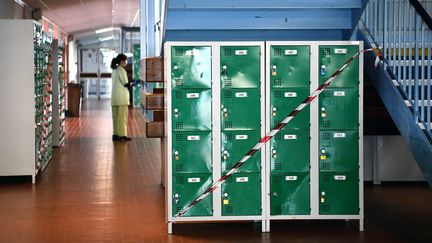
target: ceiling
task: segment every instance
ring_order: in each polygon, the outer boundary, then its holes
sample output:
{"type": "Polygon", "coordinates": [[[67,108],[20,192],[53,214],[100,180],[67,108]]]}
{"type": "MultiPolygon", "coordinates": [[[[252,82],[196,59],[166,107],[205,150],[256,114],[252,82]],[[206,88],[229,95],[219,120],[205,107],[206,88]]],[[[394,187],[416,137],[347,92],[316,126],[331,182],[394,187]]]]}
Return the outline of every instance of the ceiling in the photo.
{"type": "MultiPolygon", "coordinates": [[[[23,0],[26,4],[33,8],[38,8],[42,9],[42,15],[60,27],[66,33],[79,36],[94,35],[96,30],[108,27],[119,27],[123,26],[130,27],[138,27],[140,23],[139,4],[140,0],[23,0]]],[[[102,34],[101,38],[105,38],[102,34]]]]}

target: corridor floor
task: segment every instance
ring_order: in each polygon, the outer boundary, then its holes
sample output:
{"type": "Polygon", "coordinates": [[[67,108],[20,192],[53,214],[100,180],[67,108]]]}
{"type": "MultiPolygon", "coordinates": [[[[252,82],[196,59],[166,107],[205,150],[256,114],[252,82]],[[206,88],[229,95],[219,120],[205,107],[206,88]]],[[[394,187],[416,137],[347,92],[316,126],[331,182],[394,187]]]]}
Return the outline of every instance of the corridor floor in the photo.
{"type": "Polygon", "coordinates": [[[358,232],[356,224],[342,221],[296,221],[272,223],[272,233],[261,234],[259,223],[234,223],[190,224],[174,225],[174,235],[168,235],[164,217],[164,192],[161,187],[160,158],[160,144],[158,139],[146,139],[144,135],[144,123],[138,111],[130,113],[129,131],[133,141],[112,143],[111,138],[111,117],[109,101],[94,101],[83,102],[81,118],[67,118],[67,138],[65,146],[55,150],[54,158],[44,172],[38,177],[35,186],[28,182],[4,181],[0,183],[0,242],[205,242],[432,242],[432,192],[425,183],[370,185],[366,183],[365,194],[365,233],[358,232]]]}

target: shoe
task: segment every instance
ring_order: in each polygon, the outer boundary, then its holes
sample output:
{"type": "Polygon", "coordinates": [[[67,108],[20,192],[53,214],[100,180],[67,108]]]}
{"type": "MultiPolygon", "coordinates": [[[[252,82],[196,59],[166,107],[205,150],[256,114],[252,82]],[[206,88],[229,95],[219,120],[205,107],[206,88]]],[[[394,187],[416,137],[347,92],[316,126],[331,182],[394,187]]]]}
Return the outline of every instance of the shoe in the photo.
{"type": "Polygon", "coordinates": [[[117,135],[113,135],[112,137],[112,141],[119,141],[121,137],[117,135]]]}
{"type": "Polygon", "coordinates": [[[120,140],[123,141],[131,141],[132,139],[132,138],[125,136],[120,137],[120,140]]]}

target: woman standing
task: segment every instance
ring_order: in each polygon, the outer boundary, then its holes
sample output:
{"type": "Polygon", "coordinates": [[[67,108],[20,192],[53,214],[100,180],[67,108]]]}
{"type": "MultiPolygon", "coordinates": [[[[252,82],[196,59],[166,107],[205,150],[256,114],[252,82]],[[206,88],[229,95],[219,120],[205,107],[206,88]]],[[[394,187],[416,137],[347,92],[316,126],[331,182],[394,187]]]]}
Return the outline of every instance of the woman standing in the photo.
{"type": "Polygon", "coordinates": [[[128,87],[132,84],[128,82],[127,74],[125,68],[127,64],[127,56],[123,54],[119,54],[116,58],[113,59],[111,63],[112,73],[112,95],[111,99],[112,107],[113,131],[112,141],[130,141],[131,138],[127,136],[128,113],[129,99],[129,94],[128,87]]]}

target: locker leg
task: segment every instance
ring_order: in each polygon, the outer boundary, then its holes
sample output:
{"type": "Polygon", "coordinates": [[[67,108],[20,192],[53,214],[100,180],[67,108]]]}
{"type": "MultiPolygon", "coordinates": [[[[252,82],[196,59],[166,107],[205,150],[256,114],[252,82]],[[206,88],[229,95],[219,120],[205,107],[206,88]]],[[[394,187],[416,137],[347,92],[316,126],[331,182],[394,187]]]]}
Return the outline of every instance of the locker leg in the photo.
{"type": "Polygon", "coordinates": [[[262,233],[266,232],[267,225],[265,224],[267,223],[266,220],[262,220],[261,223],[262,228],[261,231],[262,233]]]}
{"type": "Polygon", "coordinates": [[[364,219],[360,219],[359,222],[359,231],[362,232],[364,231],[364,219]]]}
{"type": "Polygon", "coordinates": [[[265,220],[267,221],[266,225],[267,229],[266,227],[266,232],[270,232],[270,219],[265,220]]]}
{"type": "Polygon", "coordinates": [[[32,175],[32,184],[35,184],[36,180],[36,175],[32,175]]]}
{"type": "Polygon", "coordinates": [[[170,234],[171,236],[172,232],[172,226],[173,228],[172,223],[168,223],[168,234],[170,234]]]}

